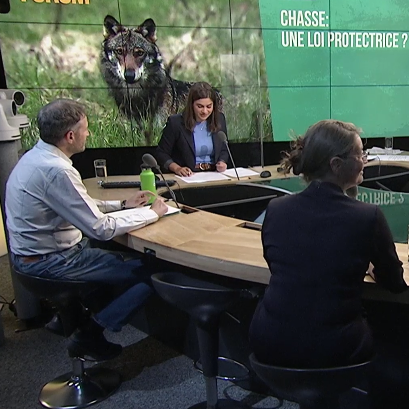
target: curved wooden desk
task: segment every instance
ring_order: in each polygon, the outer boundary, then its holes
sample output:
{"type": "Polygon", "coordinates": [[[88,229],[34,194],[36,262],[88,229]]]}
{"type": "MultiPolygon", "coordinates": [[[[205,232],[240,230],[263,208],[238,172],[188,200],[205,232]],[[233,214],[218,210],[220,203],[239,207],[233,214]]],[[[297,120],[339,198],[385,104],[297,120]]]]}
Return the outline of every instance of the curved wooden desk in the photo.
{"type": "MultiPolygon", "coordinates": [[[[163,218],[148,227],[131,232],[126,235],[116,238],[116,241],[140,252],[148,250],[153,251],[158,258],[211,273],[262,284],[269,284],[270,272],[263,257],[260,231],[248,227],[256,224],[199,210],[189,213],[181,213],[163,218]]],[[[132,195],[132,189],[103,189],[98,186],[95,179],[86,179],[84,183],[91,197],[104,200],[123,199],[132,195]]],[[[367,285],[370,292],[369,297],[398,302],[409,303],[409,294],[394,295],[375,285],[367,285]]],[[[405,269],[405,280],[409,283],[408,245],[397,243],[396,247],[405,269]]],[[[283,178],[282,174],[277,172],[277,166],[266,167],[273,175],[268,179],[283,178]]],[[[139,176],[113,176],[107,180],[139,180],[139,176]]],[[[209,182],[213,185],[218,184],[236,184],[238,180],[228,180],[221,182],[209,182]]],[[[269,180],[257,177],[246,178],[247,181],[269,180]]],[[[193,186],[180,181],[180,188],[193,186]]],[[[170,179],[175,179],[175,175],[164,175],[170,179]]],[[[209,184],[194,185],[201,188],[209,184]]],[[[368,277],[367,281],[373,283],[372,279],[368,277]]]]}

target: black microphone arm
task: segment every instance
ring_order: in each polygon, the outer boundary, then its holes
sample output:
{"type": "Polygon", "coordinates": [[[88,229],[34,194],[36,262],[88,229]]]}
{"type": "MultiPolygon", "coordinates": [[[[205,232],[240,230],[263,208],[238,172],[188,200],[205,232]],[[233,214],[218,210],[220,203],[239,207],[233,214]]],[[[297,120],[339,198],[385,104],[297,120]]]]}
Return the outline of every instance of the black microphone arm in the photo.
{"type": "Polygon", "coordinates": [[[223,142],[224,142],[228,151],[229,156],[233,166],[238,180],[240,180],[235,163],[233,159],[233,157],[229,148],[229,147],[226,134],[222,131],[220,131],[217,133],[217,137],[223,142]]]}
{"type": "Polygon", "coordinates": [[[174,201],[176,205],[180,210],[180,206],[176,198],[176,196],[172,189],[169,186],[155,158],[150,154],[143,154],[142,159],[143,163],[149,167],[158,170],[173,201],[174,201]]]}

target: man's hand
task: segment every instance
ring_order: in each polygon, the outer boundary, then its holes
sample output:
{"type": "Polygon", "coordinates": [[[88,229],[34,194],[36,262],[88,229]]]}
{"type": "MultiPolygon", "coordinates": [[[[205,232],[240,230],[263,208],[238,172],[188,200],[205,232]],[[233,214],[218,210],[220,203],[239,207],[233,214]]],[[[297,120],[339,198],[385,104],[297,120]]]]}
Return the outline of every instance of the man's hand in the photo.
{"type": "Polygon", "coordinates": [[[168,208],[164,201],[164,199],[160,197],[159,197],[152,203],[151,208],[151,210],[155,211],[159,217],[161,217],[166,214],[166,213],[168,210],[168,208]]]}
{"type": "Polygon", "coordinates": [[[140,191],[130,198],[125,201],[125,208],[132,208],[139,207],[144,205],[150,200],[152,196],[156,196],[155,194],[149,191],[140,191]]]}
{"type": "Polygon", "coordinates": [[[216,163],[216,169],[218,172],[222,172],[226,171],[227,167],[227,164],[225,162],[221,161],[220,161],[216,163]]]}

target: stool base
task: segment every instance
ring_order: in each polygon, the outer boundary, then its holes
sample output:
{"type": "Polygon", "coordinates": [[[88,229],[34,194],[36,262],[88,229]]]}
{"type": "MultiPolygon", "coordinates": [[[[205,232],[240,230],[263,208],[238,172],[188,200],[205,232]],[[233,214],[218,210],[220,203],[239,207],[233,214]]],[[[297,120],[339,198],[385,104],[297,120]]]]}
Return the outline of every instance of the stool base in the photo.
{"type": "MultiPolygon", "coordinates": [[[[218,359],[218,373],[216,377],[218,379],[232,381],[243,381],[249,379],[249,369],[243,364],[233,359],[221,356],[216,359],[218,359]]],[[[203,373],[201,361],[199,358],[198,360],[194,362],[194,368],[200,372],[203,373]]]]}
{"type": "Polygon", "coordinates": [[[337,399],[332,402],[319,403],[315,404],[299,404],[299,409],[341,409],[341,408],[337,399]]]}
{"type": "Polygon", "coordinates": [[[75,377],[72,372],[67,373],[56,378],[44,386],[40,393],[39,400],[42,405],[47,408],[62,409],[72,409],[83,408],[106,399],[108,397],[117,390],[121,383],[121,378],[119,373],[110,369],[104,368],[87,368],[80,377],[75,377]]]}
{"type": "Polygon", "coordinates": [[[188,408],[189,409],[244,409],[249,408],[248,406],[239,402],[227,399],[219,399],[217,403],[217,406],[213,407],[208,406],[207,402],[205,401],[194,405],[188,408]]]}

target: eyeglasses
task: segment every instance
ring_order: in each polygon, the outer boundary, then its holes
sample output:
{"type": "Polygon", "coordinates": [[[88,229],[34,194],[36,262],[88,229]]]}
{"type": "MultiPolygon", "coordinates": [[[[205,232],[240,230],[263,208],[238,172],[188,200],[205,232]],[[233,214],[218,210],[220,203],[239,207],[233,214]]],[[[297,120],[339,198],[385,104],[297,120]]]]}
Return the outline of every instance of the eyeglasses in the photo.
{"type": "Polygon", "coordinates": [[[366,162],[368,158],[368,152],[365,150],[363,150],[361,154],[353,155],[349,154],[351,153],[340,155],[337,156],[341,158],[343,159],[346,159],[351,156],[360,158],[362,161],[366,162]]]}

